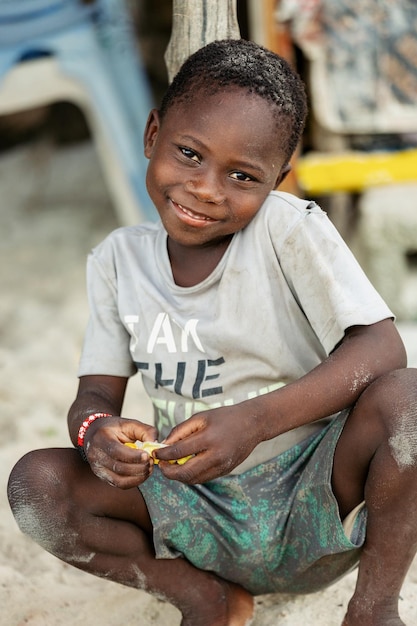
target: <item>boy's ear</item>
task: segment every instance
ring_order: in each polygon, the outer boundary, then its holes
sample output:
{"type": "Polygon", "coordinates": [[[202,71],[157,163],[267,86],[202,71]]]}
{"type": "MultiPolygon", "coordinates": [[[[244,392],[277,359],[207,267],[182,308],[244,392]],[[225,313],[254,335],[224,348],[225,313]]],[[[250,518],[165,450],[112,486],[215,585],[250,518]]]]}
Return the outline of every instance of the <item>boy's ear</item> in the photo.
{"type": "Polygon", "coordinates": [[[147,159],[151,158],[152,153],[160,127],[160,117],[158,109],[152,109],[148,117],[144,133],[144,153],[147,159]]]}
{"type": "Polygon", "coordinates": [[[277,189],[279,186],[285,179],[291,170],[292,168],[290,164],[289,163],[282,167],[280,174],[277,178],[276,183],[274,189],[277,189]]]}

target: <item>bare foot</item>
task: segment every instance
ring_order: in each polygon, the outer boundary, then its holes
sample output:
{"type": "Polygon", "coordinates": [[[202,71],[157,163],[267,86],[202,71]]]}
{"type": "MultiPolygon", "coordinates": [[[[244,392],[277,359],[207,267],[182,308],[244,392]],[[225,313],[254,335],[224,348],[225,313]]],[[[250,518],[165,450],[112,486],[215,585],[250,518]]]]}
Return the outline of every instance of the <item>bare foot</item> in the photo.
{"type": "Polygon", "coordinates": [[[236,585],[229,585],[231,593],[231,596],[229,602],[229,619],[228,626],[250,626],[253,620],[255,608],[254,597],[241,587],[236,585]]]}
{"type": "Polygon", "coordinates": [[[351,620],[346,616],[341,626],[406,626],[404,622],[399,618],[387,618],[386,620],[382,620],[379,618],[375,619],[371,618],[371,621],[367,621],[362,619],[355,620],[351,620]]]}
{"type": "Polygon", "coordinates": [[[254,616],[254,597],[241,587],[232,583],[226,583],[225,581],[217,580],[210,593],[207,593],[205,601],[200,603],[198,607],[194,606],[183,611],[183,619],[180,626],[250,626],[254,616]]]}
{"type": "Polygon", "coordinates": [[[361,603],[357,605],[351,603],[341,626],[405,626],[405,623],[400,618],[396,607],[379,606],[375,604],[368,603],[361,603]]]}

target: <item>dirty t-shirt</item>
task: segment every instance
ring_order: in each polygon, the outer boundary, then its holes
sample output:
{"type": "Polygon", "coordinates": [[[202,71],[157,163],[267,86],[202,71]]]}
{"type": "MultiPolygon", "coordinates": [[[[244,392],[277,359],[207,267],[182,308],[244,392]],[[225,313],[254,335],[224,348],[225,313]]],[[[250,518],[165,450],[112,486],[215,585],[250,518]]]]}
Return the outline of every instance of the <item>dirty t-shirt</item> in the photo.
{"type": "MultiPolygon", "coordinates": [[[[155,422],[162,440],[174,426],[202,410],[236,403],[267,393],[301,377],[325,359],[343,337],[347,327],[372,324],[393,315],[366,277],[344,242],[324,212],[316,205],[282,192],[272,192],[249,226],[236,234],[215,270],[203,282],[191,287],[179,287],[173,280],[167,249],[167,235],[161,223],[120,228],[108,236],[89,256],[87,276],[90,314],[78,375],[108,375],[129,377],[139,370],[146,390],[153,402],[155,422]]],[[[323,426],[323,422],[316,422],[261,443],[235,472],[239,473],[279,454],[323,426]]]]}

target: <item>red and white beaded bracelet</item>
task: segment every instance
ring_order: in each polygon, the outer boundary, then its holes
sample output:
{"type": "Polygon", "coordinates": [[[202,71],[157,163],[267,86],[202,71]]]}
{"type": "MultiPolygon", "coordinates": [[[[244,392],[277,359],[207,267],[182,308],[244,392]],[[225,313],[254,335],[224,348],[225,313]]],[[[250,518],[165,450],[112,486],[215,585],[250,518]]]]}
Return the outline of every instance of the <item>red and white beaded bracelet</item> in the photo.
{"type": "Polygon", "coordinates": [[[107,413],[96,413],[91,415],[83,421],[79,429],[77,443],[78,447],[83,448],[84,440],[85,435],[90,425],[97,419],[105,417],[112,417],[112,415],[107,413]]]}

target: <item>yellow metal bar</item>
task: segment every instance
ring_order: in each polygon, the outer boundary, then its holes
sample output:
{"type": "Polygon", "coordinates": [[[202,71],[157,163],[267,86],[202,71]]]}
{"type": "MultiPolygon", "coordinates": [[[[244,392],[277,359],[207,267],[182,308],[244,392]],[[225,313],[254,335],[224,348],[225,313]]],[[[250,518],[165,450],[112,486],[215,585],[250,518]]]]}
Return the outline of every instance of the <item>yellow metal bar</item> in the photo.
{"type": "Polygon", "coordinates": [[[338,154],[332,153],[312,153],[298,158],[296,165],[296,172],[298,183],[303,192],[313,195],[328,194],[344,191],[349,192],[359,192],[369,187],[393,183],[417,181],[417,148],[402,151],[390,152],[347,152],[338,154]]]}

